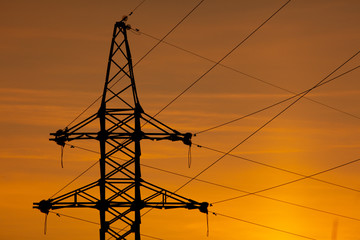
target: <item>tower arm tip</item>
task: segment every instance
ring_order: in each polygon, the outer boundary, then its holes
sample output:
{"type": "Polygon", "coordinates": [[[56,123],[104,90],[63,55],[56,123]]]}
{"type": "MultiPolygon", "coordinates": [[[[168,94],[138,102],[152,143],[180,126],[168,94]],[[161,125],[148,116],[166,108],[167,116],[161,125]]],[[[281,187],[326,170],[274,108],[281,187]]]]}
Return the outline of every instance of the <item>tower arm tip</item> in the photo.
{"type": "Polygon", "coordinates": [[[54,136],[55,137],[50,139],[50,140],[55,141],[58,145],[63,146],[65,146],[65,142],[69,140],[69,135],[68,130],[66,127],[65,130],[61,129],[60,129],[54,133],[49,134],[52,136],[54,136]]]}
{"type": "Polygon", "coordinates": [[[48,214],[51,209],[52,209],[52,204],[50,199],[48,200],[43,200],[38,203],[34,203],[33,208],[39,209],[42,213],[48,214]]]}
{"type": "Polygon", "coordinates": [[[212,205],[207,202],[204,202],[200,203],[193,201],[191,201],[191,202],[187,204],[187,209],[199,209],[200,212],[208,214],[208,207],[212,205]]]}

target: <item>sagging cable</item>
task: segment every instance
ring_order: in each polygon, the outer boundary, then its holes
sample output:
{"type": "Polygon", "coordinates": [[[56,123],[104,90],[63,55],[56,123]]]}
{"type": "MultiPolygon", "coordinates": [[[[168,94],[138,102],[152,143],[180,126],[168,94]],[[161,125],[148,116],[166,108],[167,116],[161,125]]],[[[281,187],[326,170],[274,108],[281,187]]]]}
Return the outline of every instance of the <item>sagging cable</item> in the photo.
{"type": "Polygon", "coordinates": [[[192,167],[191,166],[192,159],[191,154],[191,145],[189,145],[188,152],[188,168],[192,167]]]}
{"type": "Polygon", "coordinates": [[[63,164],[63,160],[64,150],[65,145],[62,145],[61,148],[61,167],[64,168],[63,164]]]}
{"type": "Polygon", "coordinates": [[[209,237],[209,217],[207,212],[206,214],[207,228],[207,237],[209,237]]]}
{"type": "Polygon", "coordinates": [[[45,214],[44,228],[44,235],[46,235],[47,231],[47,220],[48,214],[45,214]]]}
{"type": "Polygon", "coordinates": [[[68,129],[67,126],[64,130],[62,129],[59,130],[54,134],[55,138],[50,140],[54,140],[57,144],[61,146],[61,165],[63,169],[63,154],[64,150],[65,142],[68,141],[68,129]]]}

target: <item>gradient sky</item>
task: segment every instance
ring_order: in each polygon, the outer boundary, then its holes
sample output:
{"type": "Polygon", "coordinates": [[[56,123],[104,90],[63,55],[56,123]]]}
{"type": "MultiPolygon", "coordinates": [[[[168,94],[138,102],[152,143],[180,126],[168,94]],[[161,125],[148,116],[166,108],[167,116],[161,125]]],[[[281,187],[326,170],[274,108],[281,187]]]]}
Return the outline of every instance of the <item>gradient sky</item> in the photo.
{"type": "MultiPolygon", "coordinates": [[[[48,198],[97,160],[98,155],[74,148],[65,148],[64,169],[60,164],[60,146],[48,141],[49,133],[64,127],[101,94],[105,77],[106,65],[114,23],[132,11],[141,1],[120,0],[116,1],[32,1],[17,0],[13,1],[0,1],[0,72],[0,122],[0,180],[1,192],[0,239],[54,240],[67,239],[98,240],[98,226],[63,216],[49,215],[47,236],[43,235],[44,215],[32,208],[32,203],[48,198]]],[[[292,96],[281,88],[297,93],[309,89],[360,50],[360,2],[356,0],[293,0],[268,23],[224,60],[222,64],[277,86],[275,87],[219,65],[157,118],[178,131],[195,133],[253,112],[292,96]]],[[[142,233],[161,239],[229,239],[259,239],[293,240],[305,238],[278,231],[276,229],[316,239],[347,240],[359,239],[360,227],[360,161],[316,176],[316,178],[353,189],[348,189],[308,179],[260,193],[267,198],[252,195],[216,204],[210,210],[239,220],[209,214],[210,236],[206,238],[206,217],[197,211],[179,210],[154,210],[142,219],[142,233]],[[285,202],[307,207],[295,206],[285,202]]],[[[310,175],[358,159],[360,143],[360,70],[358,69],[310,92],[307,97],[327,105],[331,108],[303,99],[236,149],[232,154],[305,175],[310,175]]],[[[167,42],[217,62],[286,2],[282,0],[248,0],[234,1],[205,0],[177,29],[166,38],[167,42]]],[[[134,69],[140,101],[146,113],[153,115],[212,66],[212,62],[162,43],[134,69]]],[[[128,32],[134,62],[140,59],[157,41],[149,36],[161,38],[181,20],[199,1],[180,1],[146,0],[129,18],[128,23],[143,33],[128,32]]],[[[245,191],[253,192],[295,180],[298,176],[227,155],[202,175],[200,179],[245,191]]],[[[187,146],[177,142],[143,142],[142,163],[189,176],[194,176],[222,155],[203,148],[192,147],[192,168],[187,167],[187,146]]],[[[197,144],[223,151],[229,150],[287,106],[283,104],[263,112],[214,130],[198,134],[192,140],[197,144]]],[[[215,202],[242,195],[241,192],[194,181],[178,193],[198,201],[215,202]]],[[[172,192],[186,182],[185,178],[143,167],[143,178],[172,192]]],[[[98,213],[93,210],[63,209],[60,213],[92,221],[98,222],[98,213]]],[[[63,192],[72,190],[98,178],[98,169],[95,167],[63,192]]],[[[360,55],[335,72],[334,77],[359,65],[360,55]]],[[[98,151],[97,144],[72,143],[98,151]]],[[[84,115],[97,111],[98,103],[84,115]]]]}

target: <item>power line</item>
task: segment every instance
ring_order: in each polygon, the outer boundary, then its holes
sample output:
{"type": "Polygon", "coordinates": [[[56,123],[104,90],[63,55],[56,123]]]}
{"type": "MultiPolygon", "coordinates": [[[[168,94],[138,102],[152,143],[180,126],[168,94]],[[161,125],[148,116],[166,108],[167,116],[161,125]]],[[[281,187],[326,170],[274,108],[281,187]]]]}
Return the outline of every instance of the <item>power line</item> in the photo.
{"type": "MultiPolygon", "coordinates": [[[[227,66],[223,64],[219,63],[219,67],[220,66],[224,67],[241,74],[259,81],[274,87],[282,90],[296,95],[293,96],[276,103],[264,108],[249,114],[224,123],[218,125],[201,131],[194,134],[195,135],[209,131],[229,124],[261,112],[276,106],[300,95],[306,92],[306,91],[297,94],[294,92],[284,88],[276,85],[264,80],[246,73],[240,71],[234,68],[227,66]]],[[[309,98],[307,97],[303,97],[311,101],[326,107],[342,113],[355,118],[360,119],[360,117],[357,116],[326,104],[309,98]]],[[[202,56],[198,54],[168,42],[162,41],[164,43],[186,52],[211,62],[216,63],[216,61],[210,59],[202,56]]],[[[331,79],[319,85],[318,87],[323,85],[340,77],[355,70],[360,67],[360,65],[347,71],[342,74],[331,79]]],[[[160,41],[160,39],[152,36],[137,29],[136,28],[136,32],[138,32],[156,40],[160,41]]]]}
{"type": "MultiPolygon", "coordinates": [[[[296,93],[292,91],[267,81],[255,76],[243,72],[239,70],[224,64],[220,63],[219,62],[219,66],[226,68],[237,73],[241,74],[245,76],[261,82],[268,85],[281,90],[285,91],[289,93],[296,94],[296,93]]],[[[334,107],[329,105],[310,98],[306,97],[304,98],[308,100],[318,104],[336,111],[352,117],[358,119],[360,119],[360,117],[353,114],[334,107]]],[[[190,54],[208,61],[214,63],[216,63],[216,61],[203,56],[192,51],[188,50],[176,45],[166,41],[161,41],[164,43],[168,45],[190,54]]],[[[150,38],[160,41],[160,39],[149,34],[143,32],[138,29],[134,30],[133,31],[137,33],[142,34],[150,38]]]]}
{"type": "MultiPolygon", "coordinates": [[[[99,160],[98,160],[95,162],[85,170],[68,183],[63,187],[60,189],[49,198],[52,198],[62,191],[87,172],[92,168],[99,163],[99,160]]],[[[76,148],[93,153],[97,154],[101,154],[99,152],[85,148],[78,146],[70,144],[65,143],[65,145],[71,146],[69,147],[72,148],[76,148]]],[[[117,157],[113,157],[119,160],[126,161],[128,161],[127,160],[117,157]]]]}
{"type": "Polygon", "coordinates": [[[70,185],[79,178],[83,175],[93,167],[100,162],[98,161],[100,160],[97,161],[85,170],[72,180],[63,187],[60,189],[50,197],[50,199],[52,198],[62,191],[67,187],[70,185]]]}
{"type": "Polygon", "coordinates": [[[144,0],[142,1],[130,12],[128,16],[131,16],[143,3],[147,0],[144,0]]]}
{"type": "MultiPolygon", "coordinates": [[[[314,239],[309,237],[308,237],[298,234],[288,231],[282,230],[277,228],[271,227],[261,224],[255,223],[250,221],[237,218],[226,215],[216,212],[209,211],[209,213],[212,213],[217,216],[220,216],[224,217],[243,222],[261,227],[280,232],[288,234],[295,236],[304,238],[309,239],[314,239]]],[[[49,211],[49,212],[58,216],[60,216],[65,217],[84,222],[89,223],[96,225],[100,225],[99,223],[92,221],[87,220],[82,218],[72,216],[60,213],[53,211],[49,211]]],[[[144,237],[148,237],[148,238],[160,240],[164,240],[164,239],[145,234],[140,234],[144,237]]],[[[121,230],[125,230],[123,229],[122,229],[114,227],[116,229],[121,230]]]]}
{"type": "Polygon", "coordinates": [[[217,66],[226,58],[239,47],[245,42],[253,35],[271,19],[279,12],[289,3],[292,1],[290,0],[289,0],[283,5],[267,19],[259,26],[254,30],[244,39],[233,48],[218,61],[192,83],[165,106],[152,117],[156,117],[158,115],[168,107],[185,93],[203,78],[217,66]]]}
{"type": "Polygon", "coordinates": [[[259,193],[264,192],[270,190],[288,185],[299,181],[313,177],[324,173],[329,172],[342,167],[352,164],[356,162],[360,161],[360,159],[356,159],[349,162],[324,170],[307,176],[300,178],[284,183],[274,186],[270,187],[260,190],[254,192],[239,196],[219,201],[212,203],[213,204],[221,203],[224,202],[228,201],[233,200],[251,195],[254,193],[259,193]]]}
{"type": "MultiPolygon", "coordinates": [[[[196,181],[216,186],[223,188],[232,190],[240,192],[246,193],[246,197],[248,195],[252,195],[270,200],[275,201],[294,206],[306,209],[323,213],[356,221],[360,221],[360,219],[340,214],[320,209],[307,206],[296,203],[275,198],[270,197],[256,193],[254,193],[236,188],[204,180],[195,178],[196,181]]],[[[147,165],[142,164],[142,166],[146,167],[178,176],[190,179],[192,179],[192,177],[181,174],[166,170],[147,165]]],[[[309,175],[308,178],[333,185],[334,185],[353,190],[358,191],[358,190],[353,189],[349,188],[336,184],[335,184],[318,179],[313,178],[309,175]]],[[[339,166],[334,167],[332,170],[354,163],[360,160],[360,159],[358,159],[343,164],[339,166]]],[[[324,173],[331,170],[326,170],[321,172],[317,173],[317,175],[324,173]]],[[[151,209],[147,212],[142,215],[148,214],[147,213],[152,210],[151,209]]],[[[220,202],[214,202],[211,204],[216,204],[220,202]]],[[[301,180],[303,179],[299,179],[299,181],[301,180]]]]}
{"type": "MultiPolygon", "coordinates": [[[[187,185],[199,176],[210,168],[227,155],[229,154],[235,149],[254,135],[262,129],[279,116],[292,106],[307,94],[314,89],[326,83],[326,81],[325,80],[338,70],[348,62],[360,53],[360,51],[359,51],[351,57],[341,65],[329,74],[319,82],[313,87],[304,92],[303,93],[300,97],[290,104],[276,115],[255,131],[242,141],[214,162],[191,179],[176,190],[175,193],[187,185]]],[[[76,178],[61,189],[56,193],[53,196],[57,194],[58,193],[77,179],[78,178],[76,178]]],[[[79,177],[87,171],[94,166],[92,166],[86,170],[77,177],[79,177]]],[[[338,76],[338,77],[343,75],[344,73],[343,74],[338,76]]],[[[327,81],[328,83],[331,79],[327,81]]]]}
{"type": "Polygon", "coordinates": [[[91,221],[77,217],[72,216],[60,213],[53,211],[49,211],[49,213],[56,214],[54,215],[61,216],[77,220],[93,224],[97,225],[101,225],[97,222],[91,221]]]}
{"type": "Polygon", "coordinates": [[[313,238],[306,236],[295,233],[288,231],[282,230],[277,228],[271,227],[261,224],[256,223],[246,220],[235,217],[234,217],[227,215],[216,212],[212,212],[208,211],[211,213],[215,214],[215,215],[224,217],[238,221],[244,222],[250,224],[265,228],[279,232],[280,232],[291,235],[303,238],[314,240],[316,240],[317,239],[313,238]]]}
{"type": "Polygon", "coordinates": [[[339,66],[320,81],[313,87],[306,91],[301,95],[293,102],[291,103],[268,121],[257,129],[238,144],[236,145],[223,155],[197,174],[191,179],[178,188],[176,191],[180,190],[191,182],[196,178],[202,174],[209,169],[234,150],[253,136],[260,131],[278,117],[286,111],[305,96],[311,91],[322,84],[323,82],[342,67],[352,59],[360,53],[360,51],[356,53],[339,66]]]}
{"type": "MultiPolygon", "coordinates": [[[[251,113],[243,116],[226,122],[209,128],[203,130],[196,133],[195,132],[195,136],[201,133],[202,133],[213,130],[220,127],[233,123],[240,120],[251,116],[264,111],[281,104],[290,100],[301,95],[302,94],[307,93],[305,92],[310,91],[313,89],[308,89],[304,91],[285,99],[273,104],[261,109],[251,113]]],[[[359,68],[360,68],[360,65],[357,66],[335,77],[321,83],[313,88],[314,89],[324,85],[337,79],[359,68]]],[[[359,118],[355,116],[356,115],[353,115],[357,118],[359,118]]],[[[333,107],[327,106],[331,108],[333,107]]]]}
{"type": "MultiPolygon", "coordinates": [[[[250,162],[260,165],[270,168],[272,168],[281,171],[299,176],[304,177],[304,179],[307,178],[324,183],[334,186],[357,192],[360,192],[360,190],[352,188],[338,184],[330,182],[302,174],[292,171],[282,168],[267,164],[261,162],[246,158],[236,155],[232,154],[228,154],[228,156],[230,156],[244,160],[250,162]]],[[[207,149],[218,153],[225,154],[226,152],[218,150],[208,147],[194,143],[192,144],[196,146],[198,146],[196,147],[207,149]]],[[[352,161],[352,163],[356,162],[357,161],[352,161]]]]}
{"type": "MultiPolygon", "coordinates": [[[[91,221],[77,217],[72,216],[60,213],[53,211],[49,211],[49,212],[54,214],[58,216],[61,216],[69,218],[76,220],[85,222],[97,225],[100,225],[100,223],[92,221],[91,221]]],[[[141,235],[145,237],[146,237],[159,240],[163,240],[165,239],[155,237],[145,234],[139,234],[141,235]]],[[[118,229],[122,230],[120,228],[113,227],[114,229],[118,229]]]]}
{"type": "Polygon", "coordinates": [[[134,67],[138,64],[146,57],[169,35],[181,24],[185,21],[185,19],[189,17],[205,0],[201,0],[198,4],[189,11],[176,25],[166,34],[151,48],[148,52],[139,59],[137,63],[135,63],[134,67]]]}
{"type": "Polygon", "coordinates": [[[332,212],[324,210],[317,208],[311,207],[296,203],[279,199],[270,197],[263,195],[254,193],[253,195],[259,197],[261,197],[266,199],[271,200],[285,204],[302,208],[318,212],[323,213],[334,216],[339,217],[345,218],[351,220],[357,221],[360,222],[360,219],[358,218],[348,216],[332,212]]]}
{"type": "MultiPolygon", "coordinates": [[[[315,88],[313,88],[311,89],[298,99],[293,103],[288,106],[290,107],[291,106],[303,97],[310,91],[313,89],[315,88]]],[[[319,85],[321,83],[320,81],[319,85]]],[[[287,109],[286,107],[285,111],[287,109]]],[[[331,74],[332,74],[332,73],[331,72],[331,74]]],[[[326,79],[326,78],[325,77],[325,79],[326,79]]],[[[178,191],[178,190],[177,189],[177,191],[178,191]]]]}
{"type": "MultiPolygon", "coordinates": [[[[221,124],[215,126],[210,128],[205,129],[201,131],[195,133],[195,136],[201,133],[202,133],[227,125],[245,118],[256,114],[276,106],[292,99],[306,92],[307,90],[302,92],[283,100],[268,106],[264,108],[249,114],[243,116],[221,124]]],[[[316,88],[335,80],[359,68],[360,66],[360,65],[357,66],[335,77],[324,82],[318,86],[316,88]]],[[[85,109],[73,120],[66,126],[68,127],[74,122],[90,108],[103,96],[100,96],[94,101],[85,109]]],[[[307,99],[320,104],[326,106],[335,110],[356,118],[360,118],[355,115],[345,112],[336,108],[330,106],[305,97],[307,99]]]]}
{"type": "MultiPolygon", "coordinates": [[[[360,221],[360,219],[340,214],[311,207],[279,199],[270,197],[256,193],[254,193],[236,188],[216,183],[200,179],[195,179],[193,180],[211,185],[231,190],[246,193],[246,194],[264,198],[270,200],[275,201],[294,206],[306,209],[323,213],[339,217],[346,218],[351,220],[360,221]]],[[[145,167],[170,174],[181,177],[185,178],[192,179],[192,177],[167,170],[166,170],[148,165],[142,163],[141,166],[145,167]]],[[[266,166],[296,174],[297,173],[265,164],[248,159],[240,157],[235,155],[229,154],[231,156],[236,157],[253,162],[266,166]]],[[[81,147],[71,145],[71,147],[78,148],[82,150],[87,151],[98,154],[100,153],[98,152],[81,147]]],[[[328,182],[316,178],[308,177],[321,182],[327,183],[338,186],[337,184],[328,182]]],[[[202,146],[202,147],[219,152],[220,151],[216,150],[202,146]]],[[[147,210],[142,216],[146,215],[151,209],[147,210]]],[[[341,164],[344,166],[352,163],[349,162],[346,164],[341,164]]],[[[114,157],[121,160],[126,160],[114,157]]],[[[298,175],[305,176],[305,175],[298,174],[298,175]]],[[[224,153],[221,150],[220,153],[224,153]]],[[[352,161],[353,164],[356,161],[352,161]]],[[[335,168],[342,167],[339,166],[335,168]]],[[[216,202],[212,204],[219,203],[216,202]]],[[[348,188],[343,186],[341,187],[348,188]]],[[[350,189],[353,190],[355,189],[350,189]]]]}
{"type": "MultiPolygon", "coordinates": [[[[337,216],[338,216],[350,219],[360,221],[360,219],[358,219],[338,214],[330,212],[309,207],[298,204],[285,201],[261,195],[254,193],[248,193],[254,195],[268,199],[296,206],[312,210],[337,216]]],[[[302,237],[309,238],[307,237],[290,232],[270,227],[260,224],[228,216],[219,213],[215,213],[218,215],[234,219],[240,221],[266,228],[297,236],[302,237]]],[[[71,216],[50,211],[51,212],[57,215],[59,215],[86,222],[99,225],[99,223],[71,216]]],[[[169,173],[188,178],[192,178],[191,177],[176,173],[161,169],[146,165],[142,164],[143,166],[158,170],[169,173]]],[[[198,179],[195,179],[195,180],[206,183],[227,188],[239,191],[245,192],[247,191],[244,191],[218,184],[198,179]]],[[[68,184],[65,187],[58,191],[59,192],[82,175],[87,171],[98,163],[98,161],[91,166],[76,178],[68,184]]],[[[72,145],[69,146],[74,147],[87,151],[89,151],[93,153],[98,153],[98,152],[81,147],[80,147],[72,145]]],[[[142,236],[154,239],[161,239],[159,238],[148,235],[142,234],[142,236]]],[[[152,210],[150,209],[141,216],[143,216],[147,214],[147,213],[152,210]]],[[[117,228],[121,231],[125,229],[121,229],[117,228]]],[[[58,193],[54,194],[55,195],[58,193]]]]}
{"type": "Polygon", "coordinates": [[[67,128],[79,118],[89,109],[98,101],[102,98],[102,95],[100,96],[95,100],[87,107],[77,116],[64,128],[67,128]]]}
{"type": "MultiPolygon", "coordinates": [[[[295,235],[301,237],[307,238],[309,239],[313,239],[311,238],[310,238],[296,234],[290,232],[284,231],[277,229],[269,227],[267,227],[267,228],[279,231],[290,234],[295,235]]],[[[217,213],[218,215],[231,218],[242,221],[250,223],[250,222],[239,219],[232,217],[217,213]]],[[[259,225],[261,224],[251,223],[252,224],[253,224],[260,226],[265,227],[267,226],[259,225]]],[[[150,236],[144,235],[145,236],[150,237],[155,239],[159,239],[160,238],[155,238],[150,236]]],[[[301,97],[296,101],[294,102],[296,102],[302,98],[303,96],[301,97]]],[[[94,166],[96,164],[95,162],[94,166]]],[[[90,169],[92,167],[91,165],[90,169]]],[[[144,1],[141,3],[142,4],[144,1]]],[[[304,95],[306,95],[305,93],[304,95]]]]}

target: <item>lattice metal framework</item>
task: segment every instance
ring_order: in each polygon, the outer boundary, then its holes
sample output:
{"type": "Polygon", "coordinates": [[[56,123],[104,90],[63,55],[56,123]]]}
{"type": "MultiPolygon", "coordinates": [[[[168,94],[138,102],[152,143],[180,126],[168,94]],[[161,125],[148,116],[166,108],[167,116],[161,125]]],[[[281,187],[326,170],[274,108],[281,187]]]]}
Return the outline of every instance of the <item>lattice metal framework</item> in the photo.
{"type": "Polygon", "coordinates": [[[141,150],[140,143],[143,139],[181,141],[190,147],[192,134],[188,133],[182,134],[157,120],[145,113],[140,105],[136,89],[130,50],[127,38],[127,30],[129,29],[124,20],[115,23],[111,44],[104,89],[99,111],[74,126],[49,134],[53,136],[51,140],[62,146],[67,142],[77,140],[97,140],[100,145],[100,179],[87,185],[57,197],[34,203],[34,207],[47,214],[52,210],[64,208],[93,208],[98,210],[100,214],[100,240],[105,240],[106,236],[110,236],[116,239],[126,239],[133,235],[135,240],[140,240],[141,209],[146,208],[178,208],[197,209],[204,213],[208,213],[208,202],[200,203],[171,192],[147,182],[141,178],[140,160],[141,150]],[[114,223],[121,222],[129,227],[120,232],[114,228],[114,223]],[[142,129],[146,123],[146,132],[142,129]],[[98,126],[100,121],[100,131],[98,126]]]}

